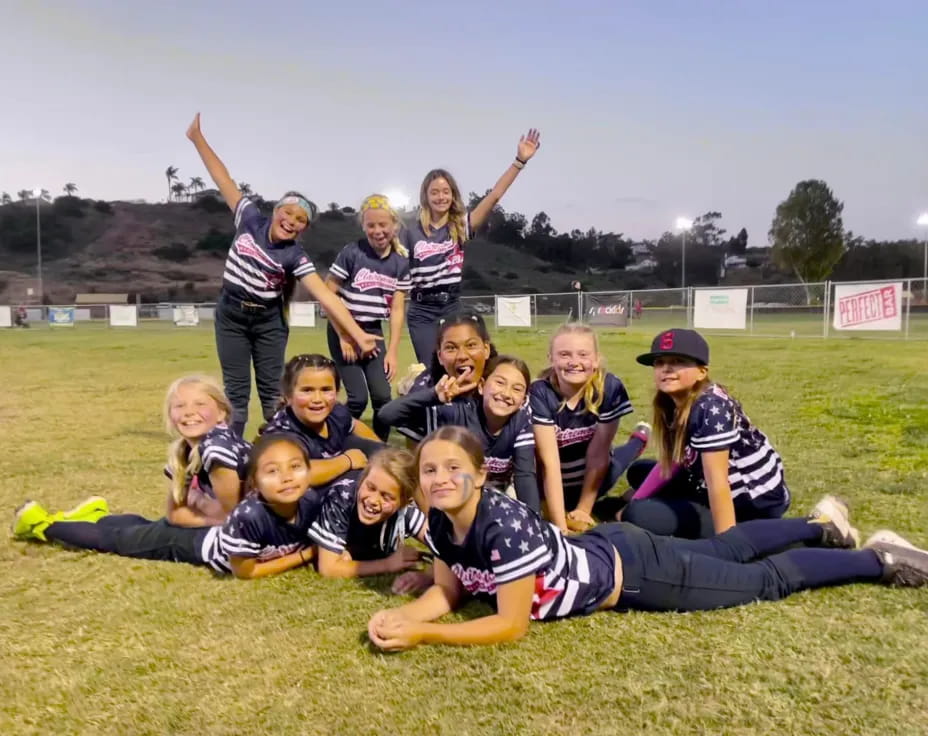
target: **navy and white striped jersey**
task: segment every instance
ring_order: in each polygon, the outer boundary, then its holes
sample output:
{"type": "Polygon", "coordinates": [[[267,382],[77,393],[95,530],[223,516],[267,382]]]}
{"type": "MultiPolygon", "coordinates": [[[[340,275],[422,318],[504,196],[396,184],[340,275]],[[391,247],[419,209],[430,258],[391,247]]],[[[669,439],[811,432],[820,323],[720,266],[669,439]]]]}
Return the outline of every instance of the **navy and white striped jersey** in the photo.
{"type": "Polygon", "coordinates": [[[379,257],[365,238],[348,244],[339,253],[331,267],[329,273],[341,281],[338,292],[348,310],[359,324],[375,322],[389,318],[395,291],[409,291],[411,287],[409,272],[409,260],[392,249],[385,258],[379,257]]]}
{"type": "Polygon", "coordinates": [[[763,432],[753,425],[738,403],[718,384],[710,384],[693,403],[687,426],[687,443],[685,451],[684,466],[688,482],[699,495],[707,495],[707,488],[700,453],[729,449],[729,480],[732,496],[738,506],[747,505],[760,510],[790,503],[790,494],[785,482],[782,460],[763,432]]]}
{"type": "Polygon", "coordinates": [[[426,368],[417,376],[406,395],[398,397],[381,408],[379,415],[381,420],[389,426],[393,427],[402,435],[415,442],[420,442],[427,433],[427,421],[425,413],[426,404],[418,404],[407,401],[408,397],[433,387],[430,369],[426,368]]]}
{"type": "Polygon", "coordinates": [[[454,543],[452,523],[448,516],[434,508],[429,510],[426,542],[436,556],[448,565],[463,587],[472,594],[494,603],[498,586],[530,576],[536,579],[530,617],[534,620],[545,620],[592,613],[612,593],[615,585],[615,548],[602,536],[593,534],[565,537],[553,526],[523,504],[493,490],[483,490],[476,516],[463,544],[454,543]]]}
{"type": "Polygon", "coordinates": [[[310,527],[310,536],[320,546],[338,555],[347,550],[354,560],[371,560],[385,558],[394,552],[405,539],[418,536],[422,531],[426,520],[424,515],[413,502],[400,509],[386,521],[373,525],[365,525],[359,519],[357,509],[358,481],[362,471],[355,471],[327,485],[325,490],[319,489],[324,496],[319,516],[310,527]]]}
{"type": "Polygon", "coordinates": [[[241,502],[232,512],[219,531],[219,550],[227,557],[251,558],[263,561],[275,559],[311,546],[313,542],[309,535],[310,526],[318,516],[321,505],[321,497],[315,490],[309,489],[298,501],[297,515],[292,522],[280,517],[259,497],[252,496],[241,502]]]}
{"type": "Polygon", "coordinates": [[[563,401],[548,380],[536,380],[530,385],[529,396],[533,425],[555,426],[561,467],[562,483],[565,493],[569,490],[581,490],[586,468],[586,452],[598,424],[610,423],[632,412],[633,408],[623,383],[614,374],[606,373],[604,384],[604,394],[598,417],[588,410],[582,397],[574,410],[566,406],[560,408],[563,401]]]}
{"type": "Polygon", "coordinates": [[[198,541],[202,562],[218,573],[228,574],[232,571],[227,556],[222,549],[220,542],[222,526],[212,526],[195,530],[203,535],[198,541]]]}
{"type": "MultiPolygon", "coordinates": [[[[216,497],[210,481],[209,473],[213,468],[222,467],[237,471],[240,481],[244,481],[246,476],[251,444],[237,436],[226,424],[218,424],[201,439],[198,446],[202,466],[195,477],[188,479],[189,486],[196,488],[212,498],[216,497]]],[[[169,467],[165,466],[164,473],[168,478],[173,478],[169,467]]]]}
{"type": "Polygon", "coordinates": [[[324,437],[300,421],[289,406],[280,409],[263,428],[262,434],[273,433],[290,433],[300,438],[306,448],[310,458],[320,459],[331,458],[343,453],[346,447],[346,440],[354,431],[355,421],[346,406],[340,403],[336,403],[326,421],[328,436],[324,437]]]}
{"type": "Polygon", "coordinates": [[[531,507],[536,511],[540,511],[540,499],[535,464],[535,444],[530,411],[525,406],[512,415],[499,433],[494,436],[488,429],[481,395],[471,397],[446,404],[437,403],[426,410],[427,429],[429,433],[442,426],[460,426],[466,428],[479,439],[484,451],[487,474],[486,487],[505,493],[510,484],[514,485],[517,498],[531,507]]]}
{"type": "Polygon", "coordinates": [[[471,238],[470,213],[465,219],[465,237],[463,243],[455,243],[451,237],[449,227],[445,225],[432,231],[431,235],[426,235],[418,218],[406,223],[400,234],[401,239],[409,251],[411,283],[414,291],[426,293],[459,293],[462,274],[464,255],[463,249],[464,243],[471,238]]]}
{"type": "Polygon", "coordinates": [[[264,304],[272,303],[281,298],[287,275],[299,279],[314,272],[315,268],[302,246],[294,241],[269,242],[270,220],[260,212],[252,200],[242,196],[235,210],[234,217],[236,233],[226,259],[223,277],[223,289],[234,298],[264,304]]]}

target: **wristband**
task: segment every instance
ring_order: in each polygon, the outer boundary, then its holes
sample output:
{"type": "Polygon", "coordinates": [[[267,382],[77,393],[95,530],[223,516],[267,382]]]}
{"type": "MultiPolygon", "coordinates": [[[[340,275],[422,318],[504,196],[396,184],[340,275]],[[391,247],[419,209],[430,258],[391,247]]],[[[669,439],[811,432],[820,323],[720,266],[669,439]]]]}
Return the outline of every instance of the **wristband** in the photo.
{"type": "Polygon", "coordinates": [[[512,164],[515,167],[520,170],[524,168],[526,162],[516,157],[512,164]]]}
{"type": "Polygon", "coordinates": [[[345,453],[344,455],[349,461],[349,471],[354,470],[352,457],[345,453]]]}
{"type": "Polygon", "coordinates": [[[300,558],[302,564],[306,564],[306,561],[303,555],[304,549],[305,548],[300,548],[299,553],[300,558]]]}

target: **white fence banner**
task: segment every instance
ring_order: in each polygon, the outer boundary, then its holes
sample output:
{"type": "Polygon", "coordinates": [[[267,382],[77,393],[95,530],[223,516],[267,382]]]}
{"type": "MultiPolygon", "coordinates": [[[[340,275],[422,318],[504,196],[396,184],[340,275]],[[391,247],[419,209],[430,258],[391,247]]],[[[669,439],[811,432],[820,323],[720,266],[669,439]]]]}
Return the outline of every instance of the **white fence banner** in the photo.
{"type": "Polygon", "coordinates": [[[289,306],[289,324],[293,327],[316,327],[316,303],[312,302],[291,302],[289,306]]]}
{"type": "Polygon", "coordinates": [[[12,310],[10,306],[0,306],[0,328],[7,327],[12,327],[12,310]]]}
{"type": "Polygon", "coordinates": [[[173,307],[173,318],[175,325],[180,327],[197,326],[199,323],[199,315],[196,305],[178,305],[173,307]]]}
{"type": "Polygon", "coordinates": [[[138,311],[136,305],[109,305],[109,318],[111,326],[137,327],[138,323],[138,311]]]}
{"type": "Polygon", "coordinates": [[[532,327],[532,321],[531,296],[510,297],[496,296],[496,325],[502,327],[532,327]]]}
{"type": "Polygon", "coordinates": [[[75,322],[75,317],[76,311],[74,307],[48,307],[48,322],[50,326],[62,326],[73,327],[75,322]]]}
{"type": "Polygon", "coordinates": [[[746,329],[747,296],[749,290],[742,288],[727,289],[694,289],[694,307],[693,324],[696,329],[735,329],[742,330],[746,329]]]}
{"type": "Polygon", "coordinates": [[[837,330],[869,330],[900,331],[902,327],[902,304],[903,282],[892,282],[890,283],[877,283],[845,284],[835,285],[834,298],[833,327],[837,330]]]}

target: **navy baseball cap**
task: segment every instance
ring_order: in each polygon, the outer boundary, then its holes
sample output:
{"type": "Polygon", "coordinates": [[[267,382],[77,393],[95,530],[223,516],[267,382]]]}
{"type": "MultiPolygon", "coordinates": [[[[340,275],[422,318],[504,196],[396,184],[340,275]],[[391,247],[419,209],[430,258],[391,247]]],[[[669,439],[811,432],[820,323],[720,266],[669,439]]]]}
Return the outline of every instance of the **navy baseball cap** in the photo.
{"type": "Polygon", "coordinates": [[[636,358],[638,363],[645,365],[652,366],[658,357],[666,355],[671,355],[689,358],[702,365],[709,365],[709,347],[704,338],[697,332],[693,330],[675,328],[658,334],[652,342],[651,352],[640,355],[636,358]]]}

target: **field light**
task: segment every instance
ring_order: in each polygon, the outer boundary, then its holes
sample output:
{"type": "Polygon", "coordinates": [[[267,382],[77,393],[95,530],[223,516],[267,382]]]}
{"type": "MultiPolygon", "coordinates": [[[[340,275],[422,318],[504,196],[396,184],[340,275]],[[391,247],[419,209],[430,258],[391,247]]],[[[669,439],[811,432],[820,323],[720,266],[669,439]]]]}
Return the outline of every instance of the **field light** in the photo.
{"type": "Polygon", "coordinates": [[[675,228],[684,232],[689,230],[692,226],[694,222],[690,219],[685,217],[677,217],[675,223],[675,228]]]}
{"type": "Polygon", "coordinates": [[[37,187],[32,190],[36,205],[37,250],[37,281],[39,305],[41,306],[44,302],[43,295],[44,297],[42,267],[41,238],[40,203],[43,189],[41,187],[37,187]]]}
{"type": "MultiPolygon", "coordinates": [[[[923,295],[928,295],[928,234],[927,232],[923,244],[923,295]]],[[[928,228],[928,212],[924,212],[916,219],[916,223],[918,226],[928,228]]]]}
{"type": "Polygon", "coordinates": [[[675,225],[676,229],[682,232],[682,246],[681,251],[682,255],[681,262],[681,289],[684,290],[684,300],[685,298],[685,257],[686,235],[694,223],[691,219],[682,216],[676,218],[675,225]]]}
{"type": "Polygon", "coordinates": [[[410,197],[401,191],[397,190],[389,190],[384,193],[393,208],[399,210],[405,210],[408,206],[410,202],[410,197]]]}

